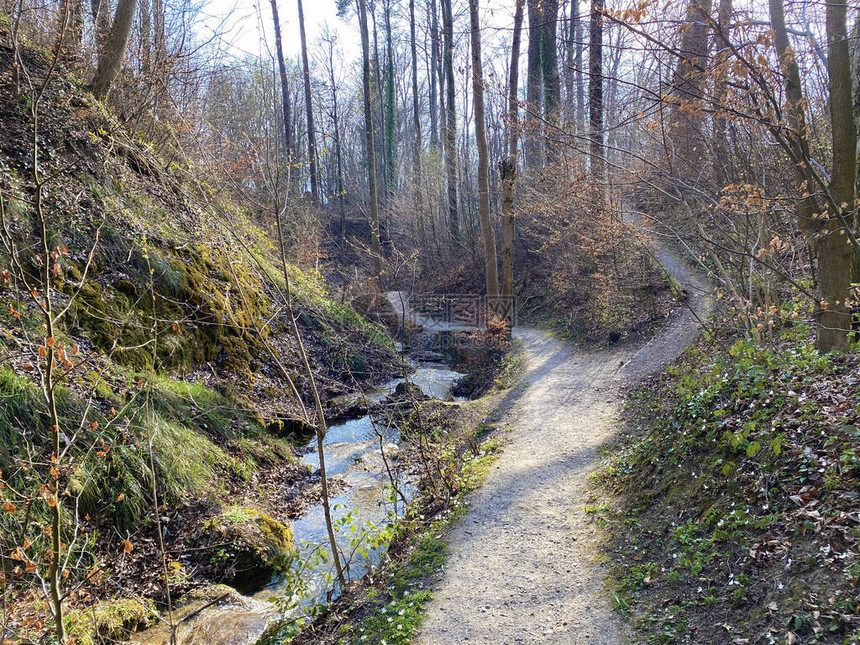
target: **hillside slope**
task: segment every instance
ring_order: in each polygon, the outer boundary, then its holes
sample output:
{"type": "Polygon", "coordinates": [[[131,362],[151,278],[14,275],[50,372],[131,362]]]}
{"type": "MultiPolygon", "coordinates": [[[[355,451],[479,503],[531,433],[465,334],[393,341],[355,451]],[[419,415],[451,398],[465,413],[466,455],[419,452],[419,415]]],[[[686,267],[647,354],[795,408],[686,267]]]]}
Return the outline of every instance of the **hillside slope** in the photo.
{"type": "Polygon", "coordinates": [[[616,608],[632,618],[642,640],[655,643],[856,643],[860,637],[860,562],[856,548],[860,530],[858,431],[860,420],[857,355],[821,355],[811,347],[808,331],[794,326],[771,348],[743,340],[731,345],[702,343],[660,376],[634,392],[628,403],[624,433],[608,459],[602,478],[619,495],[614,505],[599,509],[598,520],[613,532],[604,554],[614,563],[616,608]]]}
{"type": "MultiPolygon", "coordinates": [[[[0,53],[0,168],[3,244],[0,254],[0,306],[5,314],[0,324],[0,504],[0,554],[11,633],[23,642],[41,637],[46,609],[28,590],[36,588],[50,556],[46,486],[55,478],[67,515],[62,538],[68,546],[68,604],[75,609],[110,596],[164,600],[162,572],[170,570],[174,597],[219,580],[239,584],[239,574],[194,549],[213,540],[207,520],[221,513],[226,502],[255,510],[230,515],[247,525],[220,537],[241,546],[285,534],[282,523],[319,496],[319,479],[298,464],[290,438],[309,432],[283,366],[309,409],[314,406],[289,328],[279,254],[263,221],[217,190],[217,181],[178,157],[166,161],[70,79],[56,73],[47,85],[34,121],[31,92],[16,92],[9,49],[0,53]],[[57,402],[64,463],[47,474],[52,432],[43,387],[45,346],[57,351],[57,402]],[[64,311],[51,338],[46,338],[41,300],[49,291],[56,311],[64,311]],[[50,289],[42,281],[43,247],[51,249],[50,289]],[[162,561],[155,527],[161,523],[168,556],[162,561]],[[37,181],[41,183],[41,205],[37,208],[37,181]]],[[[384,381],[404,368],[385,329],[358,314],[348,302],[335,302],[319,274],[290,265],[296,315],[326,406],[341,394],[384,381]]],[[[40,53],[22,51],[31,82],[37,87],[49,69],[40,53]]]]}

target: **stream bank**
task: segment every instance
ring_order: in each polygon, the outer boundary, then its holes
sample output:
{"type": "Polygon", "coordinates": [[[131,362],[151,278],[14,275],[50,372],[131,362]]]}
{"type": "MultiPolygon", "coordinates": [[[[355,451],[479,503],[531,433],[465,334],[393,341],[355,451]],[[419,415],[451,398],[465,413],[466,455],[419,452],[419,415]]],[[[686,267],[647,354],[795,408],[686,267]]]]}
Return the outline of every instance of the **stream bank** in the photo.
{"type": "MultiPolygon", "coordinates": [[[[394,379],[375,390],[334,402],[332,409],[358,411],[357,416],[338,419],[329,429],[324,441],[327,471],[334,494],[330,499],[348,580],[352,583],[362,578],[369,569],[379,564],[390,540],[390,523],[403,514],[406,505],[418,490],[420,476],[411,451],[401,449],[401,426],[419,405],[438,404],[443,408],[456,404],[451,385],[464,375],[440,360],[446,355],[426,350],[418,355],[427,360],[413,361],[414,371],[407,378],[394,379]],[[396,483],[396,492],[390,487],[393,479],[396,483]]],[[[287,575],[276,576],[263,588],[244,596],[227,586],[215,586],[178,609],[174,617],[178,645],[236,645],[255,642],[272,624],[292,625],[317,605],[331,600],[333,567],[329,554],[323,507],[319,502],[289,524],[295,548],[287,575]]],[[[170,638],[170,626],[164,623],[135,635],[131,642],[140,645],[156,645],[170,638]]],[[[319,463],[315,437],[308,437],[306,445],[300,449],[302,465],[314,474],[319,471],[319,463]]]]}

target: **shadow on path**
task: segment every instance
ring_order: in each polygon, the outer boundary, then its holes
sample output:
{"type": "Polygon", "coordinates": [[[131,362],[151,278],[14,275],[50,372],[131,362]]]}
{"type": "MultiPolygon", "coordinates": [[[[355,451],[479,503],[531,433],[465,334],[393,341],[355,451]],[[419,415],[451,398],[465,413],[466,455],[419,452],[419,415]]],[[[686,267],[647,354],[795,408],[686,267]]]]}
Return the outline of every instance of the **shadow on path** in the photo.
{"type": "Polygon", "coordinates": [[[511,429],[510,441],[483,487],[470,496],[468,514],[449,536],[450,556],[444,572],[433,586],[435,596],[428,609],[426,622],[417,642],[425,645],[502,644],[617,644],[624,628],[605,596],[602,567],[596,562],[600,537],[586,517],[583,501],[587,493],[588,477],[597,463],[599,448],[614,434],[613,423],[625,391],[646,375],[660,369],[679,355],[699,334],[699,318],[707,318],[713,308],[708,282],[663,248],[654,252],[669,274],[687,288],[689,308],[679,309],[667,326],[640,347],[622,345],[604,351],[578,350],[540,330],[525,328],[516,331],[526,354],[527,370],[522,383],[506,395],[499,408],[500,419],[511,429]]]}

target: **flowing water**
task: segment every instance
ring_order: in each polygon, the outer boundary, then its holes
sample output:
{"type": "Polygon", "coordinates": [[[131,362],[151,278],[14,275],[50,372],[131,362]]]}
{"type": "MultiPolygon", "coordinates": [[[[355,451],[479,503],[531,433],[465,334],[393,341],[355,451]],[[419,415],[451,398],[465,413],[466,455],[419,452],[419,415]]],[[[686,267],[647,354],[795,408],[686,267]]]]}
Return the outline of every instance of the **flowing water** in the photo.
{"type": "MultiPolygon", "coordinates": [[[[378,422],[370,414],[331,426],[324,440],[327,472],[329,476],[341,478],[346,484],[343,492],[331,498],[334,520],[350,515],[350,520],[338,536],[340,550],[348,555],[348,577],[353,580],[362,577],[369,567],[379,562],[385,547],[366,544],[367,557],[354,553],[349,539],[370,526],[385,526],[393,513],[402,512],[402,502],[396,505],[387,499],[388,474],[382,452],[392,458],[398,450],[399,434],[398,429],[378,422]],[[356,533],[349,531],[354,525],[356,533]]],[[[276,579],[269,586],[247,597],[232,592],[208,607],[204,601],[178,611],[178,620],[186,616],[177,630],[177,645],[243,645],[254,643],[269,625],[282,615],[272,599],[283,598],[287,588],[276,579]]],[[[315,550],[329,548],[322,504],[311,508],[292,524],[295,540],[304,558],[310,558],[315,550]]],[[[449,399],[452,382],[461,375],[442,363],[420,363],[408,380],[432,398],[449,399]]],[[[303,574],[309,589],[308,600],[324,600],[333,567],[330,561],[316,566],[303,574]]],[[[169,642],[169,631],[164,624],[136,635],[132,642],[141,645],[158,645],[169,642]]],[[[382,402],[405,379],[397,379],[366,395],[370,402],[382,402]]],[[[302,461],[314,471],[320,468],[315,439],[309,445],[302,461]]],[[[407,479],[399,486],[408,499],[415,490],[407,479]]]]}

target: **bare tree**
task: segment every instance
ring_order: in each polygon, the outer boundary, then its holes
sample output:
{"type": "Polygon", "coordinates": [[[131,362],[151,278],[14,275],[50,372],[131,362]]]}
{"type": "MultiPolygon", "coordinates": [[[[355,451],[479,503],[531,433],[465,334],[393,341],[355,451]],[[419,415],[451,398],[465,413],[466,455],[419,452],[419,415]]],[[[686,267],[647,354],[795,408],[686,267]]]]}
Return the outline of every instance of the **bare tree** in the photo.
{"type": "Polygon", "coordinates": [[[825,194],[827,217],[818,216],[823,206],[810,190],[815,182],[823,183],[813,170],[799,66],[788,37],[782,0],[768,0],[775,44],[785,78],[785,115],[789,128],[787,137],[777,130],[773,130],[783,141],[793,161],[800,197],[797,208],[798,224],[817,255],[819,303],[817,335],[817,348],[823,352],[846,348],[851,319],[850,305],[850,276],[856,239],[847,223],[845,205],[853,204],[855,168],[855,131],[853,126],[850,75],[850,58],[847,37],[845,0],[835,0],[827,5],[828,65],[834,157],[834,166],[830,186],[823,186],[830,194],[825,194]]]}
{"type": "Polygon", "coordinates": [[[288,163],[292,163],[295,158],[295,145],[292,133],[291,97],[289,83],[283,51],[282,39],[279,18],[277,0],[270,0],[275,36],[276,53],[281,89],[285,143],[288,163]]]}
{"type": "Polygon", "coordinates": [[[390,200],[395,191],[397,183],[396,124],[396,118],[397,112],[394,73],[394,49],[391,22],[391,0],[383,0],[383,10],[385,26],[386,50],[386,57],[384,79],[383,120],[383,141],[386,197],[386,203],[390,200]]]}
{"type": "Polygon", "coordinates": [[[101,60],[110,30],[111,22],[111,11],[110,0],[91,0],[91,10],[95,42],[96,46],[97,59],[101,60]]]}
{"type": "Polygon", "coordinates": [[[152,18],[151,13],[150,0],[139,0],[138,10],[139,18],[139,41],[141,64],[141,68],[145,75],[149,74],[152,64],[152,18]]]}
{"type": "Polygon", "coordinates": [[[480,223],[484,244],[486,271],[487,295],[491,306],[496,306],[499,295],[498,268],[494,233],[490,217],[489,178],[489,157],[487,147],[484,101],[484,86],[481,51],[481,41],[478,0],[470,0],[472,71],[473,97],[475,117],[475,135],[478,158],[478,191],[480,223]]]}
{"type": "MultiPolygon", "coordinates": [[[[729,154],[727,121],[724,111],[728,107],[724,105],[728,88],[725,71],[719,71],[715,80],[714,96],[715,111],[713,119],[713,140],[714,144],[713,177],[714,184],[718,187],[722,187],[729,182],[732,175],[730,154],[729,154]]],[[[717,35],[715,39],[716,47],[715,56],[727,57],[730,52],[729,32],[732,9],[732,0],[719,0],[717,35]]]]}
{"type": "Polygon", "coordinates": [[[337,197],[340,222],[339,227],[339,242],[342,248],[345,242],[346,224],[346,215],[344,199],[345,188],[344,183],[342,146],[341,139],[340,116],[338,106],[338,90],[335,77],[334,62],[334,53],[336,38],[335,34],[329,34],[323,39],[328,47],[328,61],[329,81],[332,103],[332,111],[331,118],[333,123],[335,154],[335,186],[337,197]]]}
{"type": "Polygon", "coordinates": [[[374,141],[373,114],[371,102],[371,82],[370,51],[366,5],[365,0],[356,0],[360,26],[362,49],[362,80],[364,111],[365,149],[367,165],[370,207],[371,242],[375,276],[380,277],[382,273],[382,252],[380,240],[378,198],[374,141]]]}
{"type": "Polygon", "coordinates": [[[547,161],[558,161],[557,148],[553,144],[553,139],[559,124],[560,94],[561,90],[557,54],[558,50],[557,35],[558,11],[558,0],[541,0],[543,26],[540,32],[541,37],[540,44],[541,74],[543,81],[543,95],[545,127],[545,144],[547,161]]]}
{"type": "Polygon", "coordinates": [[[591,5],[589,52],[589,130],[591,175],[597,181],[602,181],[604,170],[603,91],[603,44],[602,46],[604,0],[592,0],[591,5]]]}
{"type": "Polygon", "coordinates": [[[542,5],[540,0],[527,0],[529,27],[529,34],[527,56],[527,63],[526,96],[527,106],[525,116],[524,151],[524,165],[527,172],[541,167],[543,163],[543,150],[540,142],[542,93],[542,76],[541,53],[544,23],[542,5]]]}
{"type": "Polygon", "coordinates": [[[416,178],[420,181],[420,167],[422,144],[421,119],[419,95],[418,68],[416,37],[415,0],[409,0],[410,43],[411,55],[412,86],[413,106],[413,125],[415,131],[413,145],[413,170],[416,174],[416,178]]]}
{"type": "Polygon", "coordinates": [[[500,173],[502,185],[502,215],[503,235],[501,295],[504,304],[511,308],[508,322],[513,323],[513,267],[515,228],[515,216],[514,207],[518,144],[519,138],[519,103],[518,99],[519,63],[523,17],[523,0],[515,0],[515,9],[508,88],[508,145],[507,158],[500,163],[500,173]]]}
{"type": "Polygon", "coordinates": [[[80,58],[83,39],[84,13],[82,0],[61,0],[57,29],[57,36],[62,39],[62,53],[65,58],[80,58]]]}
{"type": "Polygon", "coordinates": [[[430,133],[430,145],[432,149],[438,151],[439,147],[438,89],[437,80],[439,76],[439,38],[438,21],[436,5],[436,0],[427,0],[428,20],[430,27],[430,46],[428,54],[429,62],[429,99],[430,133]]]}
{"type": "Polygon", "coordinates": [[[96,98],[105,99],[120,72],[130,36],[137,0],[119,0],[110,32],[94,78],[91,84],[91,90],[96,98]]]}
{"type": "Polygon", "coordinates": [[[826,5],[826,30],[828,41],[828,66],[833,162],[830,188],[832,199],[830,220],[820,233],[823,237],[819,254],[819,277],[822,301],[827,304],[820,318],[819,347],[824,351],[847,348],[847,333],[851,328],[851,272],[856,251],[849,241],[853,221],[845,221],[855,209],[856,147],[857,135],[853,118],[852,88],[850,67],[851,59],[847,29],[847,0],[830,0],[826,5]]]}
{"type": "Polygon", "coordinates": [[[315,201],[319,201],[316,140],[315,134],[309,65],[304,20],[302,0],[297,0],[300,31],[304,87],[307,137],[310,174],[311,193],[315,201]]]}
{"type": "Polygon", "coordinates": [[[422,179],[421,172],[422,136],[419,92],[415,10],[415,0],[409,0],[410,48],[411,54],[412,90],[413,126],[414,130],[413,147],[413,171],[415,186],[415,210],[418,221],[419,237],[424,241],[424,221],[422,205],[422,179]]]}
{"type": "Polygon", "coordinates": [[[443,51],[445,89],[445,103],[444,152],[447,181],[448,211],[448,223],[450,234],[455,240],[459,238],[460,232],[457,191],[456,116],[455,93],[455,82],[453,62],[453,18],[451,0],[441,0],[442,16],[443,51]]]}
{"type": "Polygon", "coordinates": [[[672,110],[672,125],[676,131],[673,135],[677,150],[676,171],[683,171],[683,175],[695,180],[703,171],[706,158],[702,127],[703,101],[703,72],[707,66],[709,37],[708,32],[712,4],[711,0],[690,0],[682,30],[682,34],[673,86],[675,98],[672,110]]]}
{"type": "MultiPolygon", "coordinates": [[[[853,113],[855,128],[855,135],[860,141],[860,13],[858,13],[855,22],[852,35],[853,41],[851,52],[851,73],[853,92],[853,113]]],[[[860,284],[860,252],[855,251],[852,272],[852,283],[856,285],[860,284]]],[[[857,171],[855,177],[855,195],[860,195],[860,159],[857,159],[857,171]]],[[[860,210],[854,214],[854,227],[855,235],[860,236],[860,210]]]]}
{"type": "Polygon", "coordinates": [[[564,74],[565,92],[567,107],[567,118],[575,132],[580,130],[584,108],[584,101],[582,83],[582,24],[579,4],[579,0],[570,0],[570,12],[565,44],[565,61],[564,74]]]}

